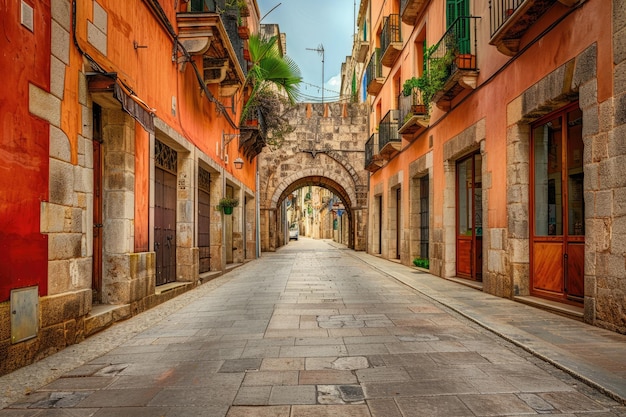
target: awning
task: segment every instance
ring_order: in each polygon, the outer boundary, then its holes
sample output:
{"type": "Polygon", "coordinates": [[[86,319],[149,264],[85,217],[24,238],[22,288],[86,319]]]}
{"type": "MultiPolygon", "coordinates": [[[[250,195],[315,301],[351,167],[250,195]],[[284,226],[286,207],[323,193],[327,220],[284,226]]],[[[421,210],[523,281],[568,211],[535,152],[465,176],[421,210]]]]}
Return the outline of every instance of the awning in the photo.
{"type": "Polygon", "coordinates": [[[123,86],[116,73],[91,73],[87,75],[89,92],[92,94],[94,101],[103,107],[108,108],[118,107],[118,103],[122,104],[122,109],[137,121],[149,133],[154,134],[154,109],[151,108],[132,92],[127,87],[123,86]],[[117,101],[111,99],[114,97],[117,101]]]}

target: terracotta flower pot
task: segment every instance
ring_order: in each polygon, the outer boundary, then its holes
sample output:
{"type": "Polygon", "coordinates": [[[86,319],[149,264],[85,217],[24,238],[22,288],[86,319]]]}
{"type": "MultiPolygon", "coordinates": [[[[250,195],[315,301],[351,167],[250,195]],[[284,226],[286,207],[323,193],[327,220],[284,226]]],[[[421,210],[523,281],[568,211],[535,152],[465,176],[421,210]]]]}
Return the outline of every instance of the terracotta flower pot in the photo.
{"type": "Polygon", "coordinates": [[[475,55],[471,54],[459,54],[455,56],[455,63],[458,69],[475,69],[476,67],[476,59],[475,55]]]}
{"type": "Polygon", "coordinates": [[[238,33],[240,38],[243,39],[249,39],[250,33],[249,28],[246,26],[239,26],[238,29],[238,33]]]}

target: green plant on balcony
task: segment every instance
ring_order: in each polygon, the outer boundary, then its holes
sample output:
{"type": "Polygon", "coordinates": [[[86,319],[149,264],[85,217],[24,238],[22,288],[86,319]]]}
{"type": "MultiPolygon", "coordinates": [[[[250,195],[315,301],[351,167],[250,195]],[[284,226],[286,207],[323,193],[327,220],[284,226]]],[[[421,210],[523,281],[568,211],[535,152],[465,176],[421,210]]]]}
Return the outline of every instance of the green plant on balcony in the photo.
{"type": "Polygon", "coordinates": [[[248,43],[251,64],[244,85],[244,89],[247,93],[240,117],[240,125],[243,125],[250,115],[257,113],[261,116],[265,125],[265,129],[262,133],[267,144],[279,147],[285,135],[294,130],[289,124],[283,110],[287,105],[295,103],[298,85],[301,81],[300,71],[295,61],[279,52],[276,36],[268,37],[262,37],[256,34],[251,34],[248,43]]]}
{"type": "Polygon", "coordinates": [[[413,77],[408,79],[404,82],[402,92],[404,96],[417,95],[418,90],[421,94],[421,103],[417,103],[417,99],[414,104],[422,104],[426,106],[426,113],[430,112],[432,98],[438,91],[442,90],[446,80],[450,75],[452,64],[454,60],[454,54],[452,49],[447,49],[445,54],[441,57],[433,57],[438,45],[433,45],[426,50],[424,54],[424,60],[429,63],[420,77],[413,77]]]}

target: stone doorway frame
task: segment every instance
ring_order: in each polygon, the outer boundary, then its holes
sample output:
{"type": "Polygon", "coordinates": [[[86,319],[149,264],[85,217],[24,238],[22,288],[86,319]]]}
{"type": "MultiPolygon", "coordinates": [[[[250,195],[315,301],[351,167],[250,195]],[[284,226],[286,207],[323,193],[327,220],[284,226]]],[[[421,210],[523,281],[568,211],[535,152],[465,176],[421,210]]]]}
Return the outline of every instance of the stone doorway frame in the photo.
{"type": "MultiPolygon", "coordinates": [[[[490,189],[487,154],[485,150],[486,130],[486,120],[482,119],[470,126],[444,144],[443,154],[445,182],[443,217],[443,233],[441,237],[433,242],[433,247],[434,254],[431,263],[431,270],[438,275],[445,278],[451,278],[456,276],[456,241],[457,237],[456,192],[456,164],[458,160],[474,152],[479,151],[482,158],[482,178],[483,188],[481,201],[483,217],[483,225],[488,225],[488,189],[490,189]]],[[[487,256],[488,239],[486,235],[487,228],[483,226],[483,283],[486,278],[484,273],[487,269],[485,263],[487,256]]]]}
{"type": "Polygon", "coordinates": [[[330,178],[323,173],[321,169],[315,168],[308,168],[293,174],[283,179],[275,189],[273,194],[269,200],[270,207],[261,207],[261,223],[269,238],[269,250],[274,250],[278,247],[279,225],[283,225],[279,218],[280,216],[280,206],[285,198],[296,189],[309,185],[322,187],[328,189],[340,197],[344,204],[349,221],[349,242],[348,247],[355,249],[357,233],[363,237],[364,222],[359,220],[367,217],[365,208],[360,207],[355,203],[363,197],[358,196],[357,187],[354,183],[353,178],[343,173],[339,173],[336,180],[330,178]],[[348,188],[341,184],[349,184],[348,188]]]}
{"type": "MultiPolygon", "coordinates": [[[[506,178],[508,227],[506,231],[506,261],[509,280],[510,296],[529,296],[530,290],[530,171],[529,159],[530,151],[530,123],[577,100],[583,113],[583,138],[585,149],[583,159],[583,169],[586,175],[590,175],[593,168],[591,150],[594,137],[598,132],[597,73],[597,48],[594,43],[576,57],[567,62],[541,79],[508,104],[507,109],[507,132],[506,136],[507,158],[507,173],[506,178]]],[[[595,321],[596,274],[595,267],[591,262],[585,262],[585,287],[584,318],[586,322],[591,323],[595,321]]],[[[594,221],[592,209],[585,212],[586,233],[585,257],[594,252],[590,237],[603,232],[594,221]]],[[[584,192],[586,196],[591,190],[591,181],[585,181],[584,192]]]]}

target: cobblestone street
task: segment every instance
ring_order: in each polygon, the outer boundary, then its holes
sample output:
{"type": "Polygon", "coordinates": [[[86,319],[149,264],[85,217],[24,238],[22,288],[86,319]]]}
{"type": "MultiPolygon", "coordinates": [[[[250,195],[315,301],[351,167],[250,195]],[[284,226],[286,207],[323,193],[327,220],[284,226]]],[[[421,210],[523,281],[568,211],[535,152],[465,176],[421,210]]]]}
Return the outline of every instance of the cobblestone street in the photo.
{"type": "MultiPolygon", "coordinates": [[[[621,403],[626,372],[625,337],[477,291],[413,269],[339,247],[331,242],[301,238],[274,253],[264,253],[262,257],[151,310],[127,320],[57,354],[0,378],[1,416],[100,416],[323,417],[514,416],[541,414],[568,416],[626,416],[626,408],[621,403]],[[513,314],[512,310],[555,328],[561,326],[582,339],[587,328],[598,344],[615,355],[605,357],[608,370],[596,380],[586,369],[602,374],[599,357],[585,363],[527,337],[528,348],[511,336],[494,334],[495,321],[482,323],[467,317],[488,306],[493,317],[513,314]],[[442,290],[459,287],[459,292],[447,291],[450,308],[415,288],[431,283],[442,290]],[[579,368],[581,378],[592,382],[598,390],[536,356],[542,356],[563,368],[579,368]],[[393,269],[400,268],[404,276],[423,283],[414,285],[394,276],[393,269]],[[459,306],[460,302],[475,303],[474,310],[459,306]],[[391,269],[381,270],[382,263],[391,269]]],[[[513,330],[523,339],[529,328],[513,330]]]]}

